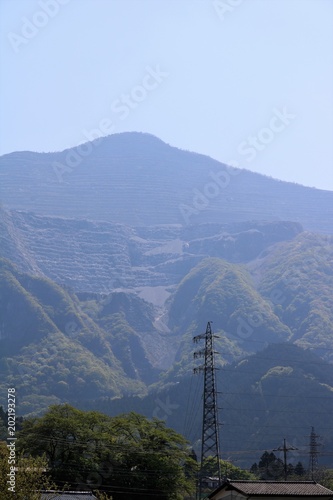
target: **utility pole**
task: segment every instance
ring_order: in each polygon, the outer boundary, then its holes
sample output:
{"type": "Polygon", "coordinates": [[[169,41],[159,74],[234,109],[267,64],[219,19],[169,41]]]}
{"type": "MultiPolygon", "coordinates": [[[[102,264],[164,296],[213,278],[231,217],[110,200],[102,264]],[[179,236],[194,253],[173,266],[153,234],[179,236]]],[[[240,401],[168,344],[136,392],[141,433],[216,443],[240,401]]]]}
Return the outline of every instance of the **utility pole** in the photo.
{"type": "Polygon", "coordinates": [[[275,451],[283,451],[284,457],[284,480],[287,481],[288,470],[287,469],[287,452],[293,450],[299,450],[291,445],[288,449],[286,444],[286,440],[284,437],[284,443],[283,447],[280,446],[279,448],[275,449],[272,450],[275,451]]]}
{"type": "Polygon", "coordinates": [[[309,456],[310,454],[309,461],[309,473],[311,474],[311,478],[313,481],[315,472],[318,468],[318,453],[319,455],[318,448],[319,444],[317,440],[320,436],[316,434],[313,425],[311,429],[309,448],[310,446],[309,456]]]}
{"type": "Polygon", "coordinates": [[[217,474],[219,484],[221,480],[219,442],[219,429],[218,416],[217,395],[214,356],[214,338],[219,338],[212,333],[211,322],[207,322],[206,332],[193,338],[194,344],[204,339],[205,343],[205,348],[194,353],[194,359],[204,357],[204,364],[194,369],[194,374],[204,372],[203,408],[202,434],[201,451],[201,462],[198,481],[198,498],[201,500],[201,496],[203,487],[203,481],[205,474],[205,460],[210,456],[216,465],[217,474]]]}

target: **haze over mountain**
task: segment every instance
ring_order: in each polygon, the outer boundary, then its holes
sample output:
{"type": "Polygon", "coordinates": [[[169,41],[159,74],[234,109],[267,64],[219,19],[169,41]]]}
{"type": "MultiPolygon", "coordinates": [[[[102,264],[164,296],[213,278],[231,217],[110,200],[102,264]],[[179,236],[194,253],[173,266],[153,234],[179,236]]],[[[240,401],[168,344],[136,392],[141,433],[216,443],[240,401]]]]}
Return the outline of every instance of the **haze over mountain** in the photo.
{"type": "MultiPolygon", "coordinates": [[[[142,409],[154,417],[157,399],[171,397],[180,407],[167,416],[175,427],[184,409],[184,401],[194,363],[192,337],[204,331],[208,320],[212,320],[217,335],[218,365],[231,375],[220,378],[222,393],[229,384],[236,396],[230,404],[245,410],[230,419],[250,431],[246,446],[272,446],[272,436],[263,436],[268,408],[277,433],[286,430],[291,436],[296,412],[306,412],[302,425],[309,426],[318,401],[313,397],[316,393],[323,398],[322,413],[327,415],[332,388],[333,320],[333,193],[283,182],[224,165],[204,156],[176,149],[149,135],[126,132],[59,153],[13,153],[0,158],[1,199],[0,218],[0,297],[1,395],[11,383],[19,392],[18,410],[23,414],[36,414],[52,403],[68,401],[80,406],[100,408],[109,412],[142,409]],[[257,365],[260,373],[249,378],[241,367],[257,365]],[[282,427],[276,418],[280,401],[285,401],[282,427]],[[291,403],[291,389],[301,398],[291,403]],[[251,403],[259,396],[257,410],[251,403]],[[306,391],[310,391],[312,399],[305,399],[306,391]]],[[[328,448],[333,451],[333,429],[319,416],[315,423],[322,428],[328,448]]],[[[245,437],[240,434],[229,449],[233,452],[245,437]]],[[[193,439],[197,440],[199,434],[197,421],[193,439]]]]}
{"type": "Polygon", "coordinates": [[[234,169],[205,156],[177,149],[148,134],[136,133],[124,133],[112,135],[59,153],[16,152],[0,157],[0,199],[5,207],[30,211],[44,215],[85,218],[126,224],[132,226],[147,226],[159,224],[186,224],[237,222],[252,220],[290,220],[301,223],[305,229],[329,233],[333,233],[333,192],[325,191],[276,180],[242,169],[234,169]]]}

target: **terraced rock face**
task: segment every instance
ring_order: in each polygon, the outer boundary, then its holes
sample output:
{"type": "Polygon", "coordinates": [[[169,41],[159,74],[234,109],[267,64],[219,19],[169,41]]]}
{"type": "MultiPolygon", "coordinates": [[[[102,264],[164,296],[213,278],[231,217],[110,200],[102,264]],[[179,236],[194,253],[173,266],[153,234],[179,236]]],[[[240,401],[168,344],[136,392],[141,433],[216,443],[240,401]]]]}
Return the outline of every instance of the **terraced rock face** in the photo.
{"type": "Polygon", "coordinates": [[[261,223],[209,224],[189,227],[173,226],[131,227],[115,223],[41,216],[30,213],[16,211],[6,212],[2,210],[0,214],[1,238],[1,256],[15,262],[22,271],[46,276],[57,283],[68,286],[76,292],[110,293],[116,290],[137,291],[141,297],[160,306],[169,295],[169,288],[178,284],[185,275],[206,256],[221,257],[233,262],[246,262],[253,259],[266,248],[274,243],[291,239],[303,229],[297,223],[261,223]]]}
{"type": "Polygon", "coordinates": [[[241,169],[234,169],[205,156],[175,149],[149,134],[124,133],[118,134],[59,153],[42,153],[21,152],[5,155],[0,158],[0,198],[5,208],[24,210],[46,215],[108,221],[133,226],[148,226],[164,224],[175,224],[183,226],[202,223],[229,223],[253,220],[291,220],[301,223],[306,230],[333,234],[333,193],[279,181],[241,169]]]}

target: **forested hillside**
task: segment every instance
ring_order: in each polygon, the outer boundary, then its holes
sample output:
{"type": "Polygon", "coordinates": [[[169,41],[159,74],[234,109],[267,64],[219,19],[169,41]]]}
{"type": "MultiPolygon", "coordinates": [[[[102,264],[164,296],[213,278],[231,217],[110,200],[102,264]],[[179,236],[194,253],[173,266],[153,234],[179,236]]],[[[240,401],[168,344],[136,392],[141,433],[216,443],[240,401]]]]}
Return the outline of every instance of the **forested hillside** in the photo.
{"type": "Polygon", "coordinates": [[[0,265],[1,279],[0,283],[1,309],[1,391],[3,395],[9,386],[15,386],[19,393],[19,412],[24,414],[45,408],[48,404],[75,398],[89,399],[101,395],[118,396],[127,392],[144,392],[144,385],[135,377],[131,380],[125,373],[120,362],[113,353],[110,337],[86,314],[81,310],[78,300],[57,285],[44,278],[34,277],[20,273],[7,261],[1,260],[0,265]]]}
{"type": "Polygon", "coordinates": [[[332,247],[330,237],[301,232],[290,241],[274,244],[252,261],[242,264],[231,263],[222,258],[201,256],[201,261],[187,273],[178,285],[169,287],[157,303],[140,297],[140,288],[131,290],[119,289],[110,294],[78,293],[55,284],[47,278],[25,274],[4,259],[1,264],[1,330],[3,387],[14,382],[21,390],[20,403],[25,414],[43,408],[48,401],[87,400],[131,394],[144,394],[153,383],[160,387],[190,373],[194,367],[192,337],[205,330],[207,319],[212,320],[217,335],[218,365],[224,366],[249,354],[260,351],[271,344],[292,343],[315,352],[325,359],[331,360],[333,351],[332,318],[332,247]],[[159,382],[158,374],[164,374],[159,382]]]}
{"type": "MultiPolygon", "coordinates": [[[[333,430],[329,416],[333,410],[333,366],[308,350],[303,349],[289,343],[284,343],[269,346],[256,354],[244,357],[240,361],[225,365],[217,371],[217,381],[221,444],[223,457],[242,467],[247,468],[257,460],[258,450],[272,450],[280,446],[285,436],[288,443],[298,449],[289,454],[289,462],[295,466],[299,460],[307,467],[311,426],[314,426],[320,438],[320,449],[319,462],[321,466],[332,463],[333,449],[333,430]]],[[[104,399],[88,404],[86,408],[96,408],[112,415],[135,408],[146,416],[166,419],[167,424],[186,436],[200,455],[203,378],[197,375],[177,376],[173,382],[160,384],[158,388],[151,388],[149,395],[143,398],[127,397],[117,400],[104,399]]]]}
{"type": "MultiPolygon", "coordinates": [[[[149,135],[120,134],[102,140],[75,168],[58,170],[76,150],[50,154],[14,153],[0,158],[1,193],[3,205],[0,209],[0,347],[1,398],[5,397],[8,386],[17,388],[17,410],[19,415],[29,416],[42,414],[50,404],[70,403],[82,408],[97,409],[113,414],[133,410],[164,419],[198,446],[200,434],[200,377],[195,383],[191,374],[198,361],[193,359],[193,337],[205,331],[207,321],[213,321],[219,386],[222,393],[225,450],[231,454],[242,449],[245,462],[247,450],[270,448],[278,445],[284,434],[300,443],[313,424],[323,438],[328,459],[333,451],[332,432],[329,422],[333,388],[333,193],[277,181],[240,169],[231,169],[209,158],[176,149],[149,135]],[[215,196],[207,197],[209,181],[216,183],[215,196]],[[228,182],[222,186],[222,176],[227,174],[228,182]]],[[[252,464],[259,456],[248,456],[252,464]]]]}

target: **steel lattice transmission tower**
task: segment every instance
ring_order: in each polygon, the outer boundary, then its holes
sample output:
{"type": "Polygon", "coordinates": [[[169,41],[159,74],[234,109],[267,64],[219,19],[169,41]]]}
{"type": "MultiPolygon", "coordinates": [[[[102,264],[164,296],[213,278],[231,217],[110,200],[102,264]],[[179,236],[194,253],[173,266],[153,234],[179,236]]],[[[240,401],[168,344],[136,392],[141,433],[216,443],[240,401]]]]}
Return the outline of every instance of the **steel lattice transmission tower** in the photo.
{"type": "Polygon", "coordinates": [[[309,472],[311,476],[312,479],[314,479],[314,475],[318,468],[318,446],[320,446],[317,440],[320,436],[316,434],[313,425],[311,430],[309,448],[310,446],[309,456],[310,454],[309,461],[309,472]]]}
{"type": "Polygon", "coordinates": [[[219,338],[212,333],[211,322],[207,322],[206,333],[193,337],[193,341],[197,343],[202,340],[206,341],[204,349],[194,352],[194,359],[204,357],[204,364],[194,369],[194,373],[204,373],[203,408],[202,437],[201,450],[201,466],[199,474],[199,482],[198,487],[200,500],[202,490],[203,480],[205,476],[204,463],[207,458],[211,457],[216,466],[218,481],[221,481],[219,439],[219,431],[218,412],[217,399],[216,376],[216,369],[214,363],[214,338],[219,338]]]}

